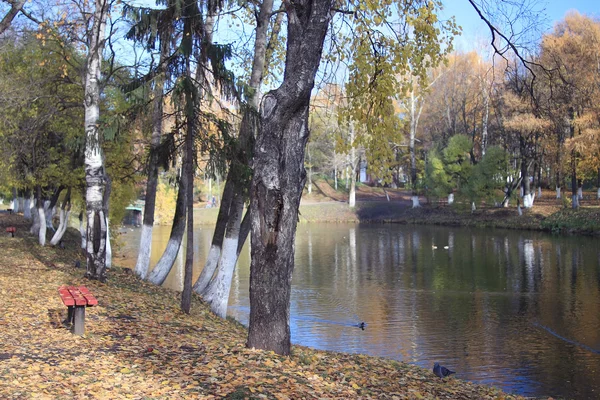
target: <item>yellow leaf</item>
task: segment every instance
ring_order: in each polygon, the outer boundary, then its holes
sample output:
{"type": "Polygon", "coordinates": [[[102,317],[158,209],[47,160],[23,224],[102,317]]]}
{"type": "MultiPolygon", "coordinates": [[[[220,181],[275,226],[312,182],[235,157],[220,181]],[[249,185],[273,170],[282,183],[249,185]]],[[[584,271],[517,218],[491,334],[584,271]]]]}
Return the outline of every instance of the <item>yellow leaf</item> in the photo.
{"type": "Polygon", "coordinates": [[[352,383],[352,385],[351,386],[355,389],[359,389],[360,388],[356,383],[352,383]]]}
{"type": "Polygon", "coordinates": [[[131,373],[131,370],[126,367],[122,368],[120,371],[121,373],[126,374],[131,373]]]}

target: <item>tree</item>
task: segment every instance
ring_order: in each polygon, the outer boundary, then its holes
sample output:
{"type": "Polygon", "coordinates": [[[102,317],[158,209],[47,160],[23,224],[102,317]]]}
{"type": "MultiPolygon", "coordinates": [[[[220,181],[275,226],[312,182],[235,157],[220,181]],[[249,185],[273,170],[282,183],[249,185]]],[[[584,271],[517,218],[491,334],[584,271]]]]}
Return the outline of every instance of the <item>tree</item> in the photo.
{"type": "Polygon", "coordinates": [[[288,33],[285,70],[283,80],[279,87],[267,93],[263,99],[260,114],[261,122],[254,153],[254,173],[251,186],[252,246],[250,292],[251,308],[247,346],[274,351],[279,354],[290,354],[289,304],[294,260],[293,248],[300,198],[306,177],[303,166],[305,146],[308,139],[308,108],[315,75],[319,65],[325,36],[330,20],[331,0],[301,0],[286,8],[288,33]]]}
{"type": "Polygon", "coordinates": [[[3,2],[9,3],[11,8],[9,10],[0,21],[0,34],[4,33],[10,26],[13,20],[16,16],[21,10],[26,2],[26,0],[4,0],[3,2]]]}
{"type": "Polygon", "coordinates": [[[100,115],[100,101],[101,87],[100,82],[102,54],[105,43],[106,20],[109,12],[110,4],[109,0],[95,0],[92,18],[92,26],[88,36],[88,52],[86,61],[84,94],[85,130],[86,137],[85,156],[86,199],[87,228],[86,255],[87,261],[86,276],[91,279],[106,280],[106,265],[107,211],[104,199],[106,184],[106,177],[98,127],[100,115]]]}
{"type": "MultiPolygon", "coordinates": [[[[248,340],[248,346],[271,350],[281,354],[289,354],[290,347],[289,326],[289,307],[290,283],[294,264],[293,249],[300,197],[306,178],[303,162],[308,135],[308,107],[315,76],[320,61],[325,35],[329,24],[331,3],[326,0],[298,1],[286,9],[288,20],[288,36],[285,71],[282,84],[264,96],[260,112],[261,122],[254,153],[254,174],[251,187],[252,251],[250,290],[251,305],[248,340]]],[[[398,52],[398,57],[411,53],[412,46],[424,46],[434,54],[439,32],[432,25],[438,21],[429,4],[402,4],[398,10],[415,29],[414,42],[404,42],[400,39],[385,39],[369,28],[367,21],[377,21],[387,13],[385,4],[371,4],[372,8],[358,7],[354,10],[360,17],[357,21],[358,34],[363,36],[355,42],[365,63],[357,64],[354,77],[362,88],[373,78],[377,85],[385,85],[389,80],[389,69],[384,52],[388,45],[394,48],[405,46],[404,52],[398,52]],[[365,69],[366,73],[358,74],[359,67],[365,69]]],[[[393,90],[387,87],[380,91],[365,91],[378,99],[376,112],[370,113],[360,108],[358,102],[354,103],[354,108],[372,123],[371,133],[375,133],[379,127],[390,127],[387,124],[393,90]]],[[[361,97],[363,104],[371,104],[368,97],[361,97]]]]}
{"type": "Polygon", "coordinates": [[[209,303],[213,312],[222,318],[226,317],[227,306],[233,273],[240,252],[250,228],[250,219],[248,213],[243,217],[243,207],[248,195],[251,175],[250,167],[254,142],[258,127],[258,112],[260,87],[265,75],[265,66],[272,56],[274,44],[278,39],[282,15],[281,12],[276,18],[271,28],[271,36],[268,40],[268,30],[273,8],[273,0],[264,0],[254,14],[256,18],[256,30],[251,72],[246,93],[246,102],[242,107],[242,119],[237,140],[231,142],[229,169],[211,246],[205,266],[194,286],[194,290],[202,295],[204,300],[209,303]]]}
{"type": "Polygon", "coordinates": [[[545,98],[547,102],[546,112],[553,121],[557,129],[559,146],[558,151],[561,152],[562,142],[569,142],[569,166],[571,177],[572,207],[577,209],[579,197],[578,161],[582,155],[578,150],[584,146],[573,144],[587,140],[577,140],[581,135],[588,134],[594,137],[595,127],[589,123],[597,112],[598,85],[597,62],[600,49],[600,24],[588,17],[583,16],[575,12],[567,14],[564,21],[557,24],[553,32],[542,38],[540,60],[550,71],[543,83],[547,85],[550,91],[545,98]]]}

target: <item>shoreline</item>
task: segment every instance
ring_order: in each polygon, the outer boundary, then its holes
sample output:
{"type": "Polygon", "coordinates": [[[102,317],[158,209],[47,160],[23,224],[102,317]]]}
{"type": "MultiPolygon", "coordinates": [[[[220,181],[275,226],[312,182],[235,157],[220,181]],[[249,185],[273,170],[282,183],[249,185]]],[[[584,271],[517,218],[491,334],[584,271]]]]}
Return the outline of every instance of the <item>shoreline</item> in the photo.
{"type": "MultiPolygon", "coordinates": [[[[565,235],[600,236],[600,201],[589,201],[577,210],[566,208],[557,199],[546,199],[529,210],[523,210],[523,215],[519,215],[517,208],[513,206],[508,208],[487,207],[479,208],[472,213],[468,205],[458,204],[450,206],[425,204],[418,208],[413,209],[406,201],[364,200],[359,202],[353,211],[344,201],[322,201],[312,202],[303,200],[299,213],[299,223],[395,223],[413,225],[433,225],[490,228],[537,231],[565,235]]],[[[196,224],[215,224],[218,209],[195,208],[197,212],[196,224]]]]}
{"type": "Polygon", "coordinates": [[[432,372],[411,364],[365,355],[329,352],[293,345],[292,356],[286,357],[245,347],[246,329],[237,322],[216,318],[197,296],[193,296],[192,314],[188,315],[179,312],[179,293],[152,285],[139,279],[123,268],[112,267],[106,284],[82,278],[84,270],[74,268],[74,259],[80,258],[78,232],[69,228],[65,240],[66,249],[39,246],[27,228],[29,224],[22,216],[1,213],[0,230],[10,225],[18,227],[16,238],[4,234],[0,239],[0,291],[6,304],[5,314],[0,317],[0,332],[3,339],[3,348],[0,355],[0,398],[36,397],[59,398],[67,397],[104,398],[158,398],[183,399],[192,397],[241,399],[246,398],[288,399],[305,398],[389,398],[490,399],[494,398],[519,399],[524,397],[503,393],[499,389],[454,378],[440,380],[432,372]],[[86,336],[74,337],[59,323],[67,312],[56,291],[61,284],[86,285],[101,303],[87,310],[86,336]]]}

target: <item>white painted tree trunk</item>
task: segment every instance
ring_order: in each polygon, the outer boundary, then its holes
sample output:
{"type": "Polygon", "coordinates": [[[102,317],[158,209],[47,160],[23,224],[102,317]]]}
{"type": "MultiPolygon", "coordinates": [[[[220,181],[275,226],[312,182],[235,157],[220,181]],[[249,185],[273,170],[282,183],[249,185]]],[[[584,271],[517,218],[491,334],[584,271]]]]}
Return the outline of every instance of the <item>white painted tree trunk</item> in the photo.
{"type": "Polygon", "coordinates": [[[59,243],[67,229],[70,212],[69,210],[61,209],[59,213],[59,225],[54,234],[50,242],[51,246],[55,246],[59,243]]]}
{"type": "Polygon", "coordinates": [[[54,232],[55,232],[55,230],[52,222],[56,208],[57,207],[53,207],[51,210],[50,207],[51,202],[47,199],[44,203],[45,221],[46,227],[50,229],[54,232]]]}
{"type": "Polygon", "coordinates": [[[211,245],[204,268],[196,282],[193,287],[194,292],[201,294],[205,292],[211,280],[214,273],[217,268],[219,260],[221,253],[221,247],[214,244],[211,245]]]}
{"type": "Polygon", "coordinates": [[[597,199],[599,199],[600,201],[600,188],[598,188],[597,193],[597,199]]]}
{"type": "MultiPolygon", "coordinates": [[[[350,182],[349,199],[349,207],[354,208],[356,204],[356,169],[357,165],[356,154],[356,149],[352,146],[350,153],[350,162],[351,166],[350,173],[350,178],[351,184],[350,182]]],[[[350,140],[353,145],[354,142],[355,135],[354,131],[354,127],[350,127],[350,140]]]]}
{"type": "Polygon", "coordinates": [[[80,214],[79,223],[79,229],[81,237],[81,247],[84,251],[86,249],[87,245],[86,232],[86,228],[84,227],[83,220],[82,216],[80,214]]]}
{"type": "Polygon", "coordinates": [[[351,175],[351,179],[349,195],[349,206],[350,208],[354,208],[356,204],[356,176],[353,172],[351,175]]]}
{"type": "Polygon", "coordinates": [[[110,229],[109,220],[107,216],[106,217],[106,259],[105,263],[107,269],[112,267],[112,251],[110,239],[110,229]]]}
{"type": "Polygon", "coordinates": [[[168,242],[164,252],[159,261],[151,272],[148,277],[148,281],[156,285],[162,285],[166,279],[168,275],[171,270],[173,264],[176,259],[180,249],[183,236],[178,238],[170,238],[168,242]]]}
{"type": "Polygon", "coordinates": [[[579,187],[577,190],[577,195],[578,199],[583,199],[583,196],[582,187],[579,187]]]}
{"type": "Polygon", "coordinates": [[[18,197],[17,192],[15,188],[13,188],[13,198],[11,207],[14,213],[18,213],[19,211],[18,197]]]}
{"type": "Polygon", "coordinates": [[[517,208],[519,216],[522,216],[523,213],[520,205],[519,204],[517,208]]]}
{"type": "Polygon", "coordinates": [[[148,271],[148,266],[150,258],[152,241],[153,226],[143,224],[142,227],[141,234],[138,257],[134,271],[136,275],[142,279],[146,279],[148,271]]]}
{"type": "MultiPolygon", "coordinates": [[[[30,229],[30,233],[34,235],[38,235],[39,233],[40,226],[39,211],[37,210],[37,206],[36,204],[32,213],[33,221],[32,225],[30,229]]],[[[33,202],[37,203],[37,200],[33,202]]]]}
{"type": "MultiPolygon", "coordinates": [[[[159,157],[158,153],[162,135],[163,110],[164,92],[164,74],[162,71],[155,80],[152,117],[152,133],[150,147],[150,153],[148,159],[148,171],[143,222],[137,261],[134,270],[135,274],[142,279],[146,279],[148,272],[151,252],[157,189],[158,185],[158,179],[159,157]]],[[[163,65],[170,51],[170,41],[162,39],[160,46],[161,51],[160,58],[160,65],[163,65]]]]}
{"type": "Polygon", "coordinates": [[[538,198],[541,198],[542,196],[542,191],[541,186],[538,186],[538,198]]]}
{"type": "Polygon", "coordinates": [[[454,202],[454,194],[452,193],[451,192],[448,196],[448,205],[452,205],[454,202]]]}
{"type": "Polygon", "coordinates": [[[418,195],[414,195],[411,197],[412,203],[412,208],[416,208],[421,207],[419,197],[418,195]]]}
{"type": "Polygon", "coordinates": [[[211,281],[206,289],[202,294],[204,300],[209,303],[212,311],[217,315],[222,318],[226,317],[231,281],[238,257],[238,246],[240,238],[240,230],[243,211],[244,201],[242,193],[235,193],[231,201],[229,215],[229,219],[227,223],[227,228],[221,252],[221,255],[216,275],[211,281]]]}
{"type": "Polygon", "coordinates": [[[86,138],[84,163],[85,167],[86,189],[87,238],[86,245],[87,260],[86,277],[103,281],[106,273],[106,220],[103,200],[106,181],[104,163],[101,150],[98,122],[100,115],[100,91],[101,61],[105,40],[106,19],[109,12],[110,2],[106,0],[95,0],[92,24],[88,39],[89,47],[86,61],[84,107],[85,131],[86,138]]]}
{"type": "Polygon", "coordinates": [[[42,221],[45,221],[46,217],[45,216],[45,211],[44,207],[38,207],[38,209],[40,225],[38,233],[38,237],[39,243],[41,246],[45,246],[46,240],[46,224],[42,221]]]}
{"type": "Polygon", "coordinates": [[[472,202],[471,205],[471,211],[472,213],[476,211],[476,207],[475,202],[472,202]]]}
{"type": "Polygon", "coordinates": [[[23,211],[24,218],[28,220],[31,220],[32,218],[31,207],[32,209],[32,201],[31,197],[27,198],[26,197],[23,211]]]}
{"type": "Polygon", "coordinates": [[[227,307],[232,278],[237,260],[237,254],[238,236],[233,238],[225,237],[223,244],[223,248],[221,252],[221,258],[215,279],[213,279],[207,289],[203,299],[209,303],[212,311],[221,318],[225,318],[227,313],[227,307]]]}
{"type": "Polygon", "coordinates": [[[169,240],[163,254],[154,268],[150,273],[148,277],[148,281],[156,285],[162,285],[170,272],[180,250],[186,226],[186,207],[185,198],[187,179],[184,173],[182,173],[180,179],[178,191],[176,208],[169,240]]]}
{"type": "Polygon", "coordinates": [[[524,208],[528,209],[533,207],[533,206],[535,195],[532,193],[528,194],[526,194],[523,198],[523,204],[524,208]]]}
{"type": "Polygon", "coordinates": [[[561,189],[560,187],[556,187],[556,198],[559,199],[561,198],[561,189]]]}
{"type": "Polygon", "coordinates": [[[577,209],[579,206],[579,197],[576,193],[575,195],[572,195],[572,207],[573,209],[577,209]]]}

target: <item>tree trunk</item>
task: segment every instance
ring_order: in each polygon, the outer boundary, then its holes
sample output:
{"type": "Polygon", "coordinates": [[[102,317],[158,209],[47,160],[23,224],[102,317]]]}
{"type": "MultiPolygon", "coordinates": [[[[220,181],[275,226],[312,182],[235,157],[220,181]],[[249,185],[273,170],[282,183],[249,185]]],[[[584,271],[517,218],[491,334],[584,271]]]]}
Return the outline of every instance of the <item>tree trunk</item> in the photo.
{"type": "Polygon", "coordinates": [[[356,178],[357,160],[356,150],[354,146],[355,136],[354,126],[352,124],[349,131],[351,148],[350,149],[350,180],[351,180],[349,192],[349,207],[354,208],[356,204],[356,178]]]}
{"type": "Polygon", "coordinates": [[[254,173],[251,188],[252,244],[250,288],[250,308],[248,347],[274,351],[279,354],[287,355],[290,351],[290,335],[289,318],[291,281],[294,264],[294,242],[300,199],[306,179],[306,172],[303,166],[305,148],[308,138],[308,108],[315,75],[320,62],[324,39],[330,20],[331,0],[299,0],[285,10],[288,16],[288,35],[285,72],[281,86],[267,94],[262,100],[260,133],[255,144],[254,173]]]}
{"type": "Polygon", "coordinates": [[[89,35],[89,51],[86,64],[84,106],[86,143],[85,154],[86,200],[87,226],[87,243],[86,247],[87,259],[86,277],[103,281],[106,279],[106,219],[103,204],[103,197],[105,186],[105,172],[98,128],[98,122],[100,115],[100,87],[99,82],[101,71],[101,59],[105,41],[105,30],[106,20],[109,9],[109,0],[95,0],[92,29],[89,35]]]}
{"type": "MultiPolygon", "coordinates": [[[[187,177],[186,194],[187,224],[186,256],[185,260],[183,288],[181,300],[181,310],[185,313],[189,314],[191,309],[192,281],[194,250],[193,198],[194,162],[194,120],[191,115],[188,115],[186,138],[185,142],[184,173],[187,177]]],[[[190,105],[193,100],[191,95],[186,94],[186,105],[190,105]]],[[[191,78],[189,75],[189,59],[187,63],[188,79],[191,83],[191,78]]]]}
{"type": "Polygon", "coordinates": [[[0,22],[0,34],[4,33],[10,26],[12,21],[23,7],[26,1],[27,0],[15,0],[10,2],[11,8],[3,18],[0,22]]]}
{"type": "Polygon", "coordinates": [[[13,197],[12,205],[13,213],[15,213],[15,214],[19,212],[19,207],[18,200],[17,189],[13,187],[12,191],[13,197]]]}
{"type": "MultiPolygon", "coordinates": [[[[254,137],[257,133],[258,122],[256,113],[258,108],[259,98],[258,94],[263,77],[266,60],[266,52],[269,44],[276,40],[272,38],[268,45],[267,40],[267,34],[270,16],[273,8],[273,0],[264,0],[261,5],[257,20],[257,25],[252,70],[249,84],[250,90],[248,105],[243,114],[238,141],[239,146],[230,165],[226,181],[211,245],[205,266],[194,286],[194,291],[201,294],[205,293],[217,267],[221,254],[225,232],[229,224],[233,226],[240,225],[241,215],[231,215],[230,211],[232,199],[240,197],[243,205],[243,194],[247,191],[249,184],[245,177],[247,173],[244,169],[248,168],[250,164],[254,137]],[[231,218],[238,218],[238,221],[231,221],[231,218]]],[[[281,21],[279,17],[273,30],[278,31],[281,21]]],[[[246,238],[237,240],[243,244],[246,238]]]]}
{"type": "Polygon", "coordinates": [[[223,240],[229,216],[229,210],[231,202],[233,196],[234,184],[232,177],[230,175],[231,170],[230,170],[227,177],[215,227],[211,244],[205,265],[193,288],[194,291],[199,294],[203,293],[208,285],[217,267],[221,253],[221,249],[223,244],[223,240]]]}
{"type": "MultiPolygon", "coordinates": [[[[146,279],[150,258],[151,251],[157,188],[158,184],[158,168],[159,162],[158,155],[158,151],[161,141],[162,131],[164,88],[164,71],[161,71],[155,81],[153,106],[152,115],[152,131],[147,170],[148,174],[144,210],[144,215],[138,256],[134,272],[142,279],[146,279]]],[[[170,38],[161,38],[161,45],[160,66],[164,63],[170,48],[170,38]]]]}
{"type": "Polygon", "coordinates": [[[213,312],[218,316],[222,318],[226,318],[228,300],[233,274],[238,257],[238,244],[240,237],[240,226],[242,217],[244,201],[241,193],[236,193],[231,203],[227,228],[216,276],[210,283],[203,295],[203,299],[208,302],[213,312]]]}
{"type": "Polygon", "coordinates": [[[27,190],[25,194],[25,202],[24,204],[23,215],[25,219],[30,220],[32,219],[32,215],[31,211],[32,205],[32,201],[33,197],[29,190],[27,190]]]}
{"type": "Polygon", "coordinates": [[[39,212],[37,208],[37,193],[33,202],[34,209],[32,212],[32,221],[33,219],[32,225],[30,228],[30,233],[33,235],[38,235],[39,233],[40,225],[39,212]]]}
{"type": "Polygon", "coordinates": [[[41,246],[45,246],[46,236],[46,225],[45,210],[43,204],[45,203],[42,199],[41,186],[37,184],[36,191],[36,201],[38,218],[39,224],[39,228],[37,232],[38,234],[38,241],[41,246]]]}
{"type": "Polygon", "coordinates": [[[483,108],[484,106],[482,121],[482,133],[481,146],[482,158],[486,154],[488,138],[488,132],[489,110],[489,93],[486,84],[485,79],[482,86],[483,96],[483,108]]]}
{"type": "Polygon", "coordinates": [[[70,211],[70,207],[71,187],[69,187],[66,195],[63,200],[60,212],[60,222],[58,227],[50,242],[51,246],[55,246],[59,243],[67,229],[70,211]]]}
{"type": "Polygon", "coordinates": [[[172,227],[168,243],[160,259],[148,277],[148,281],[156,285],[162,285],[167,277],[175,261],[180,248],[186,225],[186,199],[187,177],[182,170],[180,178],[175,210],[172,227]]]}
{"type": "Polygon", "coordinates": [[[86,230],[84,227],[83,222],[83,211],[81,211],[78,218],[79,218],[79,229],[81,237],[81,248],[84,253],[87,247],[87,243],[86,230]]]}

